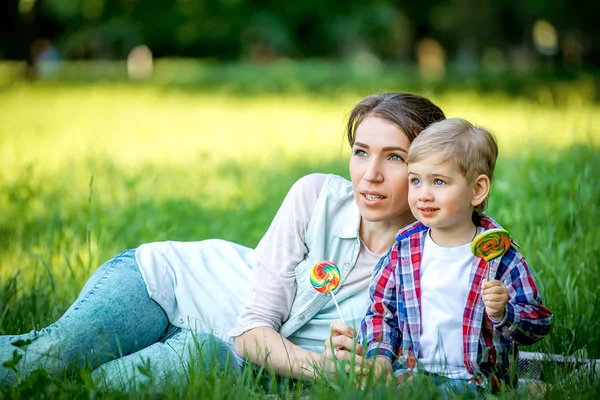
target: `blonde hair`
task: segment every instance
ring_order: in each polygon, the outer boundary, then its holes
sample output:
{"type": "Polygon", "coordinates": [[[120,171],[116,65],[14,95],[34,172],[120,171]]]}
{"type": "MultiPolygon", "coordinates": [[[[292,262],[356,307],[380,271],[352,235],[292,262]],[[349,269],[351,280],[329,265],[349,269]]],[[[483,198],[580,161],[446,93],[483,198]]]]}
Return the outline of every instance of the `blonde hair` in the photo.
{"type": "MultiPolygon", "coordinates": [[[[406,162],[410,164],[416,162],[433,155],[439,157],[441,162],[451,159],[455,159],[462,174],[470,183],[480,175],[485,173],[492,182],[494,170],[498,154],[498,148],[496,140],[492,133],[484,128],[476,126],[461,118],[450,118],[432,124],[416,137],[409,149],[406,162]]],[[[486,196],[483,202],[473,210],[477,212],[483,212],[487,207],[488,200],[486,196]]]]}

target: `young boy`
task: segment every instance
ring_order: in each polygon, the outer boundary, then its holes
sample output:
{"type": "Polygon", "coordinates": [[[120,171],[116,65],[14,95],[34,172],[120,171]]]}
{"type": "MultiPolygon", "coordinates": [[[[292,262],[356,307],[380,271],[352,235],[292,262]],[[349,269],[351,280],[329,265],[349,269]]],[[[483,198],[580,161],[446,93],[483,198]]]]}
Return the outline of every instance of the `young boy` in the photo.
{"type": "Polygon", "coordinates": [[[482,386],[489,384],[497,391],[502,381],[508,382],[511,377],[508,368],[517,355],[517,345],[530,345],[547,335],[551,326],[551,313],[542,304],[533,276],[523,257],[516,249],[514,243],[504,255],[490,262],[490,280],[485,280],[488,264],[471,253],[471,243],[477,234],[492,228],[501,228],[496,221],[484,214],[498,152],[496,141],[489,132],[462,119],[454,118],[435,123],[423,131],[413,142],[407,156],[409,183],[408,203],[417,221],[399,232],[393,247],[376,268],[370,288],[371,304],[362,323],[362,333],[367,345],[367,357],[376,357],[377,370],[392,371],[399,383],[418,371],[433,375],[439,385],[473,391],[476,384],[482,386]]]}

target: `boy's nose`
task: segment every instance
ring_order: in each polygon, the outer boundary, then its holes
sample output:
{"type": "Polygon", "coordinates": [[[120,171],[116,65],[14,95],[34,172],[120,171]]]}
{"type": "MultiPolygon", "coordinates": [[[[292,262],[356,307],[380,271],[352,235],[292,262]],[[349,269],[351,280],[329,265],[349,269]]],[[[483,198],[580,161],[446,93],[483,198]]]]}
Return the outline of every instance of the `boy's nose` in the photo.
{"type": "Polygon", "coordinates": [[[419,192],[419,196],[418,197],[420,202],[429,202],[433,200],[433,197],[430,190],[425,186],[423,186],[419,192]]]}

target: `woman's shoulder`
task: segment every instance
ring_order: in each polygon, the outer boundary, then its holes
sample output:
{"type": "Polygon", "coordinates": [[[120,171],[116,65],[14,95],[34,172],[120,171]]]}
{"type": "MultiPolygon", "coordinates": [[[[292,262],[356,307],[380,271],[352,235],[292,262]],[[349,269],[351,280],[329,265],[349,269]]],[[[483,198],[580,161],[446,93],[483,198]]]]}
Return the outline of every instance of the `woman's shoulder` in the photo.
{"type": "Polygon", "coordinates": [[[328,176],[327,174],[319,173],[314,173],[306,175],[301,177],[295,182],[293,186],[296,187],[308,189],[313,188],[320,190],[328,176]]]}
{"type": "Polygon", "coordinates": [[[291,191],[303,193],[306,196],[315,195],[319,198],[320,193],[324,190],[331,193],[345,196],[346,192],[352,192],[351,183],[343,177],[334,174],[312,173],[299,178],[294,184],[291,191]]]}

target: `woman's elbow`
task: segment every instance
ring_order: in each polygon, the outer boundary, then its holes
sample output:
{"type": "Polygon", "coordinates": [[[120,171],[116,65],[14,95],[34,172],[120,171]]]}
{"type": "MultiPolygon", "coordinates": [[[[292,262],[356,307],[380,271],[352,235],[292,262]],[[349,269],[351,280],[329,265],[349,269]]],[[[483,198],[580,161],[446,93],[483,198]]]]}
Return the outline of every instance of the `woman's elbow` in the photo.
{"type": "Polygon", "coordinates": [[[247,331],[234,338],[234,346],[236,354],[240,357],[245,357],[245,356],[247,352],[247,341],[249,335],[249,331],[247,331]]]}
{"type": "Polygon", "coordinates": [[[238,336],[234,338],[234,344],[235,350],[238,356],[243,357],[249,356],[252,358],[253,355],[266,345],[266,341],[265,337],[267,333],[265,331],[266,327],[256,327],[245,331],[238,336]]]}

